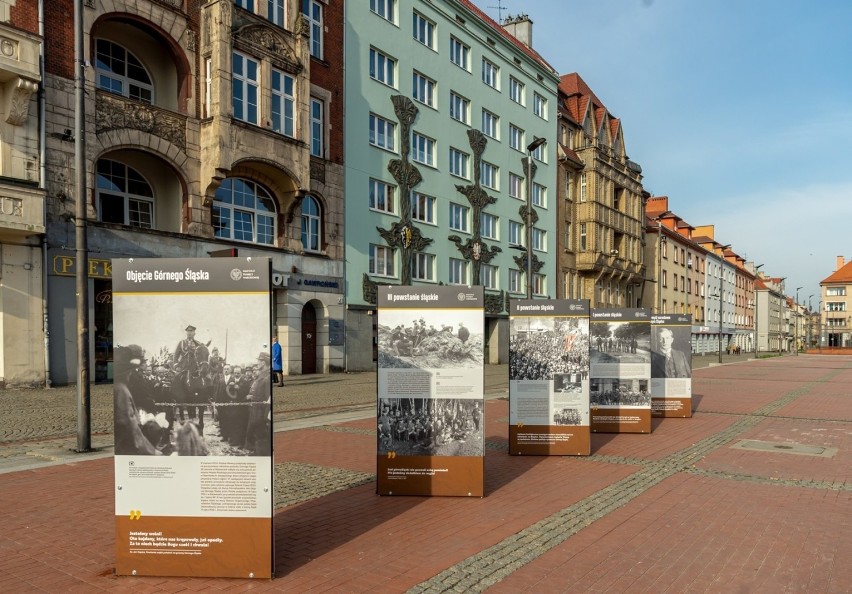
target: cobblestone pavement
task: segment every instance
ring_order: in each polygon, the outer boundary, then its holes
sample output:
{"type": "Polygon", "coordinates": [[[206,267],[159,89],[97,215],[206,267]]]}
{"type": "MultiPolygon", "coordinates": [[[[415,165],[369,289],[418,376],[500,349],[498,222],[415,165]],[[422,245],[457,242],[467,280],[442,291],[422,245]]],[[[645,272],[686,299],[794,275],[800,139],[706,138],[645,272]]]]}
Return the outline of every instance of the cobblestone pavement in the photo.
{"type": "MultiPolygon", "coordinates": [[[[693,419],[655,419],[652,435],[593,435],[591,457],[508,457],[505,367],[486,368],[486,498],[376,497],[375,492],[375,374],[289,378],[276,403],[276,414],[284,418],[276,438],[276,576],[272,581],[117,578],[111,575],[111,499],[102,495],[91,501],[84,495],[111,485],[111,465],[107,460],[77,463],[107,453],[111,443],[110,427],[92,439],[102,453],[68,456],[74,442],[73,429],[57,439],[37,439],[38,431],[60,431],[61,421],[31,433],[4,430],[5,406],[0,406],[0,429],[6,440],[0,453],[27,450],[32,461],[56,459],[66,465],[14,472],[15,456],[0,457],[7,497],[0,514],[13,519],[0,539],[0,586],[8,591],[127,590],[174,592],[184,589],[359,592],[688,591],[797,591],[848,592],[852,577],[852,523],[848,512],[852,496],[852,409],[849,405],[852,357],[806,356],[754,361],[744,356],[725,358],[743,365],[714,366],[716,355],[694,359],[693,419]],[[60,544],[70,536],[97,560],[85,568],[62,565],[65,548],[50,547],[51,562],[44,558],[44,539],[60,544]],[[56,505],[79,515],[86,535],[52,512],[56,505]],[[763,451],[747,447],[748,443],[767,444],[763,451]],[[78,482],[86,487],[65,489],[78,482]]],[[[60,406],[43,408],[52,419],[75,418],[60,406]]],[[[102,408],[110,414],[111,387],[99,387],[102,408]]],[[[38,406],[16,418],[31,419],[38,406]]],[[[37,393],[32,400],[56,396],[37,393]]]]}

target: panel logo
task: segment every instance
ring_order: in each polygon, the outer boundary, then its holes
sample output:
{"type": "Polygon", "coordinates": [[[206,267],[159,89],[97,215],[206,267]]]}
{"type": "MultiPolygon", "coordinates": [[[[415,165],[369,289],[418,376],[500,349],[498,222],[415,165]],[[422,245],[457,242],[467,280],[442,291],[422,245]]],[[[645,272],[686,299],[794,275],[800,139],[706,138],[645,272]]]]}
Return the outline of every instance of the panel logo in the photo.
{"type": "Polygon", "coordinates": [[[231,279],[235,281],[238,281],[242,279],[243,275],[242,271],[236,268],[231,270],[230,275],[231,279]]]}

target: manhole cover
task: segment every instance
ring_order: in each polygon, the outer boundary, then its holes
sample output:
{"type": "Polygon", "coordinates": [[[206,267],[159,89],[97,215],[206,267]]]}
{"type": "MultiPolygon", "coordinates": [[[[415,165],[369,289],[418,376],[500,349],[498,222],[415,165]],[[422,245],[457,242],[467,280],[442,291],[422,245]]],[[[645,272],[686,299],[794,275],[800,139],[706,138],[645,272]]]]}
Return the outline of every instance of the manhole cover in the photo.
{"type": "Polygon", "coordinates": [[[732,448],[756,451],[773,452],[831,458],[837,453],[837,448],[807,445],[803,444],[770,442],[755,440],[740,440],[731,446],[732,448]]]}

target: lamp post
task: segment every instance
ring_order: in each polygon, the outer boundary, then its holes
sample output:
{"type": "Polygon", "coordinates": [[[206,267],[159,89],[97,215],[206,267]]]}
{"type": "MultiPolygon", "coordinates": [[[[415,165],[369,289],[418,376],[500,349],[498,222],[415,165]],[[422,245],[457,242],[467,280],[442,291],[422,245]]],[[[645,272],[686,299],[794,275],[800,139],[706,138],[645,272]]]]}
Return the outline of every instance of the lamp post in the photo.
{"type": "Polygon", "coordinates": [[[526,167],[527,171],[526,222],[526,281],[527,288],[526,295],[527,299],[532,299],[533,294],[532,241],[532,198],[533,176],[535,171],[535,167],[532,161],[532,153],[546,143],[546,138],[535,138],[527,147],[528,153],[526,167]]]}
{"type": "Polygon", "coordinates": [[[794,343],[795,353],[798,357],[799,350],[798,339],[798,335],[799,307],[798,302],[799,290],[804,287],[796,287],[796,297],[794,305],[794,343]]]}
{"type": "Polygon", "coordinates": [[[723,275],[720,281],[720,285],[711,296],[719,299],[719,308],[718,312],[719,324],[718,353],[718,362],[721,364],[723,360],[722,357],[722,336],[723,330],[722,319],[723,311],[722,288],[721,284],[724,280],[723,275]]]}
{"type": "MultiPolygon", "coordinates": [[[[754,309],[755,315],[754,319],[755,337],[755,346],[754,344],[755,352],[755,359],[759,358],[758,357],[759,341],[758,310],[758,297],[756,287],[753,289],[754,301],[754,309]]],[[[756,281],[759,277],[759,269],[765,265],[761,264],[754,267],[754,273],[756,277],[756,281]]]]}
{"type": "Polygon", "coordinates": [[[815,295],[811,294],[808,298],[808,335],[807,342],[808,348],[812,348],[813,338],[813,334],[812,329],[813,323],[812,298],[815,295]]]}

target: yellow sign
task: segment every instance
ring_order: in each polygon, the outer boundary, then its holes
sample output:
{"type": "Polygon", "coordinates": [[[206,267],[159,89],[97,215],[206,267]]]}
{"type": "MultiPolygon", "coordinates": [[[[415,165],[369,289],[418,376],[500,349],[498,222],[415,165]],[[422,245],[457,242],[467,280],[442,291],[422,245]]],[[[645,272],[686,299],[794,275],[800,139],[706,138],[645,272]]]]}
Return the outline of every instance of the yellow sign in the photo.
{"type": "MultiPolygon", "coordinates": [[[[76,276],[76,256],[66,255],[57,255],[53,257],[53,273],[57,275],[72,276],[76,276]]],[[[109,279],[112,277],[111,260],[90,258],[88,261],[88,277],[93,278],[109,279]]]]}

